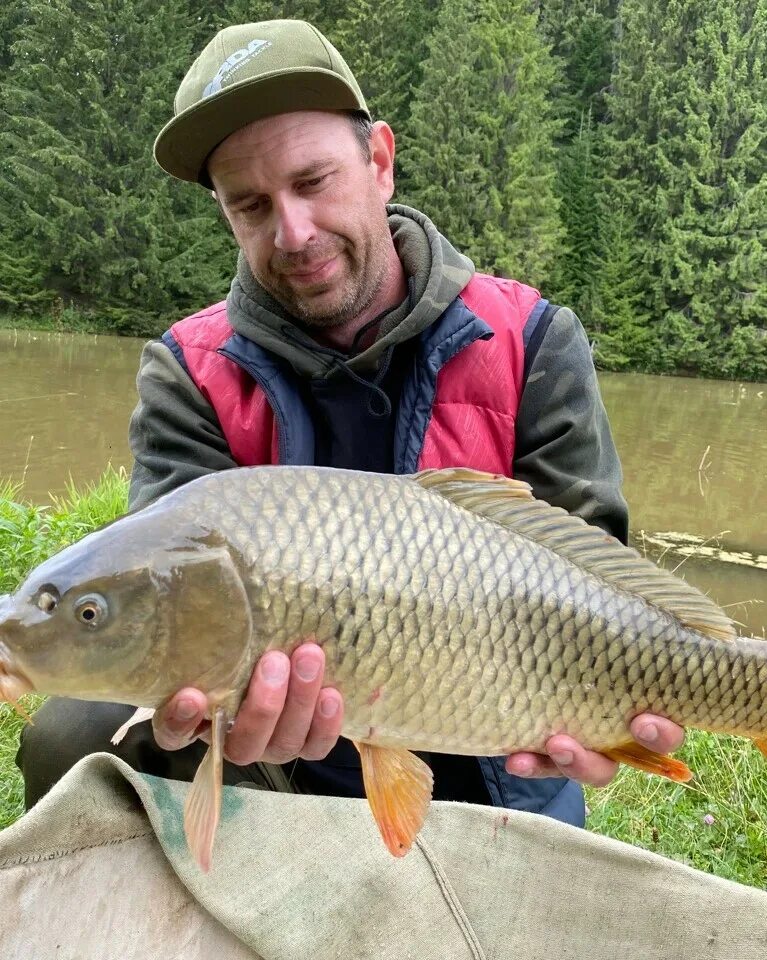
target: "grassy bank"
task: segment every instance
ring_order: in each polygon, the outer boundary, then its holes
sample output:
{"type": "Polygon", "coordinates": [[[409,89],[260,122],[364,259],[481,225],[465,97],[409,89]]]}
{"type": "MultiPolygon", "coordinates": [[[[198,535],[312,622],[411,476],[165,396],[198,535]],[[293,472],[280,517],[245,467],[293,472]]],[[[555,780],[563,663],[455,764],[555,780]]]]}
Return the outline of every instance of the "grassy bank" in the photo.
{"type": "Polygon", "coordinates": [[[91,316],[69,309],[55,313],[42,313],[33,315],[21,314],[8,315],[0,313],[0,329],[43,331],[50,331],[60,333],[108,334],[112,332],[103,328],[103,324],[97,316],[91,316]]]}
{"type": "MultiPolygon", "coordinates": [[[[685,862],[695,867],[726,878],[761,887],[767,886],[767,854],[764,825],[767,821],[767,761],[745,741],[692,732],[680,755],[696,773],[692,784],[683,786],[625,768],[606,790],[588,790],[589,826],[592,830],[685,862]]],[[[67,497],[44,509],[18,501],[19,491],[9,486],[0,487],[0,593],[11,591],[28,570],[52,553],[125,511],[128,481],[124,473],[108,470],[98,484],[82,491],[70,490],[67,497]]],[[[22,783],[13,761],[23,721],[6,704],[0,707],[0,827],[10,825],[22,812],[22,783]]],[[[25,709],[33,710],[40,701],[30,697],[24,700],[25,709]]]]}
{"type": "Polygon", "coordinates": [[[151,337],[158,336],[173,322],[184,314],[170,315],[166,318],[153,319],[142,317],[133,312],[118,309],[111,311],[107,308],[94,311],[81,310],[71,305],[63,308],[31,314],[19,313],[8,314],[0,312],[0,329],[43,331],[66,333],[96,334],[104,336],[151,337]]]}
{"type": "MultiPolygon", "coordinates": [[[[0,484],[0,594],[11,592],[29,570],[60,549],[125,512],[127,505],[128,478],[124,470],[117,471],[109,467],[98,483],[79,490],[70,487],[65,497],[53,500],[49,506],[35,506],[20,499],[18,488],[8,483],[0,484]]],[[[22,813],[22,782],[14,761],[20,731],[25,722],[7,704],[0,705],[0,828],[9,825],[22,813]]],[[[35,697],[25,697],[22,702],[27,712],[33,712],[41,700],[35,697]]]]}

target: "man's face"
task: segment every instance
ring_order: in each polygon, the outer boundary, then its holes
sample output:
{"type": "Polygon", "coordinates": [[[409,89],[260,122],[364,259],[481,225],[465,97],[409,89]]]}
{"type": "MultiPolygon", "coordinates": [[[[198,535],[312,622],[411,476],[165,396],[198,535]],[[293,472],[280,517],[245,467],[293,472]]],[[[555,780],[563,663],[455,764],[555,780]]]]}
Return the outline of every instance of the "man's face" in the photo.
{"type": "Polygon", "coordinates": [[[333,328],[359,316],[374,300],[384,284],[393,248],[384,206],[392,194],[393,137],[386,124],[376,124],[371,142],[371,160],[367,162],[348,117],[337,113],[306,111],[279,115],[254,122],[225,139],[210,156],[208,170],[218,200],[256,280],[292,315],[310,325],[333,328]]]}

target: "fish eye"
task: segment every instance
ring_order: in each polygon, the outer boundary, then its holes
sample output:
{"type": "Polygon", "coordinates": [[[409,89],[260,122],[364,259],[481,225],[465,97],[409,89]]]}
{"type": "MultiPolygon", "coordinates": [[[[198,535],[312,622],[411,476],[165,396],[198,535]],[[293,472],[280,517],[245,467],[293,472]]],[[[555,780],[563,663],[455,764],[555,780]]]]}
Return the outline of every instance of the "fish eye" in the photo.
{"type": "Polygon", "coordinates": [[[92,594],[80,598],[75,604],[74,611],[76,619],[82,624],[86,626],[93,627],[97,625],[106,617],[107,611],[107,606],[104,598],[97,594],[92,594]]]}
{"type": "Polygon", "coordinates": [[[52,615],[58,604],[59,597],[49,589],[48,590],[44,589],[37,596],[36,604],[41,611],[52,615]]]}

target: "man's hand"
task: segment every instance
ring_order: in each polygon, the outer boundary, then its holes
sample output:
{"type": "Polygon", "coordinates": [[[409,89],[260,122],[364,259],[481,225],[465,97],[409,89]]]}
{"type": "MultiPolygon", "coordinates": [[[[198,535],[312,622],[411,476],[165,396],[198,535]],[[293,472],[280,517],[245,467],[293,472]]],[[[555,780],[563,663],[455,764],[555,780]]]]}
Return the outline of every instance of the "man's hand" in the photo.
{"type": "MultiPolygon", "coordinates": [[[[506,769],[509,773],[524,777],[547,777],[566,776],[587,785],[599,787],[606,786],[615,776],[619,765],[601,754],[586,750],[575,739],[563,734],[551,736],[546,745],[547,755],[528,753],[516,753],[507,758],[506,769]]],[[[630,726],[631,734],[638,743],[655,752],[663,754],[673,752],[681,746],[684,740],[684,729],[668,720],[651,714],[642,714],[634,718],[630,726]]]]}
{"type": "MultiPolygon", "coordinates": [[[[322,688],[325,659],[323,650],[315,643],[303,643],[290,657],[279,651],[269,651],[257,662],[245,697],[225,742],[225,755],[234,764],[242,766],[261,761],[282,764],[299,757],[308,760],[320,760],[328,754],[338,739],[343,721],[343,704],[341,695],[334,688],[322,688]]],[[[173,750],[186,746],[197,737],[208,740],[209,722],[204,719],[207,706],[207,696],[193,688],[184,688],[154,714],[153,723],[155,738],[162,749],[173,750]]]]}

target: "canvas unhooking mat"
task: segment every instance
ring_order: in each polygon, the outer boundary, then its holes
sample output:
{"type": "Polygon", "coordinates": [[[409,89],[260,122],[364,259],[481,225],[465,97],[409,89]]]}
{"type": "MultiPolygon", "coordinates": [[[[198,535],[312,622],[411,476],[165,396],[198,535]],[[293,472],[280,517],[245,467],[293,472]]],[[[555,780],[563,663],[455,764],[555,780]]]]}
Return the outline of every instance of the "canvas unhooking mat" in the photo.
{"type": "Polygon", "coordinates": [[[212,872],[201,875],[186,851],[180,818],[187,785],[137,774],[119,759],[102,754],[86,758],[28,815],[0,835],[0,956],[5,960],[301,960],[454,960],[765,960],[767,956],[767,893],[715,878],[638,849],[536,816],[452,803],[433,803],[420,843],[401,861],[385,851],[364,801],[276,794],[227,786],[212,872]]]}

